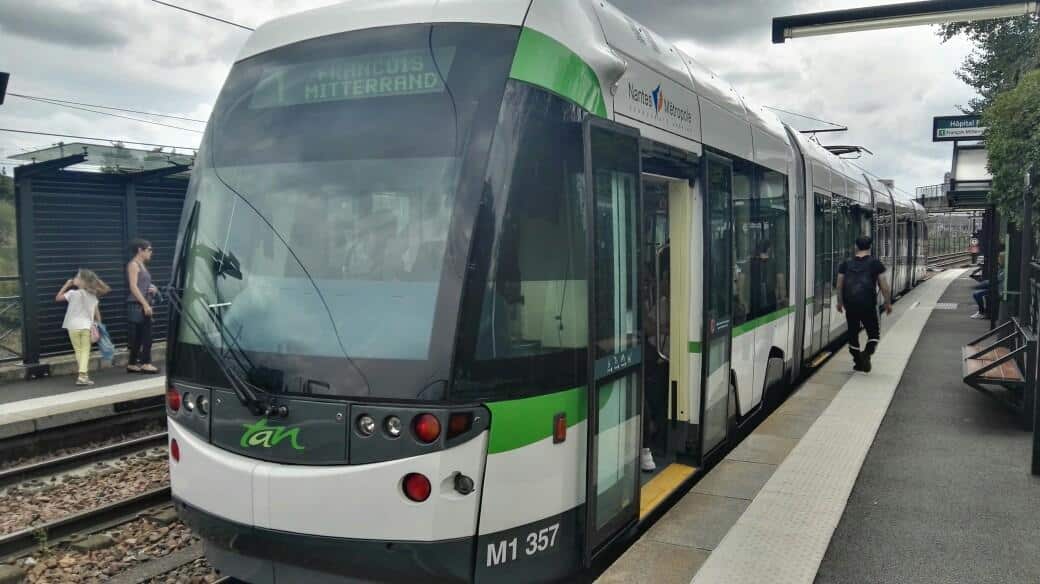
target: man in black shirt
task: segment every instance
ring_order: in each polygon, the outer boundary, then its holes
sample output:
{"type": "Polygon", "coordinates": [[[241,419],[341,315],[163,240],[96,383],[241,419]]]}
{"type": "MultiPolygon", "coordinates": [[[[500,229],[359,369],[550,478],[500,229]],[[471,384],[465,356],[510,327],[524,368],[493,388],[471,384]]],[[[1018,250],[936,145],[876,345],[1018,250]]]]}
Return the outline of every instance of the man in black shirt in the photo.
{"type": "Polygon", "coordinates": [[[837,285],[838,311],[845,313],[848,325],[850,351],[854,361],[854,370],[867,372],[871,370],[870,358],[876,349],[880,335],[877,306],[877,290],[879,286],[884,297],[884,310],[891,315],[891,291],[883,276],[886,268],[882,262],[870,254],[872,239],[866,235],[856,239],[856,252],[853,258],[845,261],[839,266],[837,285]],[[866,329],[868,339],[864,351],[859,348],[859,331],[861,326],[866,329]]]}

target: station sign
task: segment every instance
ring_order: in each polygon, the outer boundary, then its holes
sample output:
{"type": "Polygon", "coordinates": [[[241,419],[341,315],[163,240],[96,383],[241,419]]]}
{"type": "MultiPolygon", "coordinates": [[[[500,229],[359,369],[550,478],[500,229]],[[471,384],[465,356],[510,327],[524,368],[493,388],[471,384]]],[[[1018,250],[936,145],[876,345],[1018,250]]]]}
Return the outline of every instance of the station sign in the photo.
{"type": "Polygon", "coordinates": [[[960,116],[941,116],[933,118],[933,127],[932,142],[953,141],[983,140],[987,128],[983,126],[981,115],[962,115],[960,116]]]}

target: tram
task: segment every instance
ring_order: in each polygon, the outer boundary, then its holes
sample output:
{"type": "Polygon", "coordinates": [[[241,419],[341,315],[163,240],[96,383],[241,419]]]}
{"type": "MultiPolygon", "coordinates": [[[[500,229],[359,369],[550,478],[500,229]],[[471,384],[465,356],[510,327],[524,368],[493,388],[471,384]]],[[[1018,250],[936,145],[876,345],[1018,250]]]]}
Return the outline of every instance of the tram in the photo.
{"type": "Polygon", "coordinates": [[[174,268],[167,396],[173,497],[180,516],[205,540],[208,558],[223,573],[248,582],[529,582],[572,580],[625,542],[661,501],[720,458],[736,434],[846,333],[834,299],[837,269],[859,234],[872,234],[898,294],[924,277],[924,211],[919,205],[751,104],[691,56],[601,0],[356,0],[272,21],[251,35],[225,83],[206,131],[185,204],[174,268]],[[655,471],[640,472],[641,448],[653,453],[655,471]]]}

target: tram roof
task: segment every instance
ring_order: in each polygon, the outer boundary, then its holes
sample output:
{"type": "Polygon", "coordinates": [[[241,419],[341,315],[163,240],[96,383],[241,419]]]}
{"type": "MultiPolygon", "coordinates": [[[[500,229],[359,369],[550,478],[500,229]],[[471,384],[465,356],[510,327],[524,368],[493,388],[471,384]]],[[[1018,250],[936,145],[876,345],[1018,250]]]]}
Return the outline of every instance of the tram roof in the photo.
{"type": "MultiPolygon", "coordinates": [[[[239,60],[304,40],[363,29],[421,23],[475,23],[520,26],[547,38],[549,48],[561,47],[558,56],[578,59],[591,70],[600,86],[600,111],[589,110],[639,130],[650,139],[700,155],[704,144],[789,175],[793,165],[793,151],[783,122],[773,113],[743,98],[732,86],[689,54],[603,0],[396,0],[392,2],[348,1],[268,21],[252,34],[239,55],[239,60]],[[657,108],[648,108],[631,97],[654,93],[657,108]],[[676,110],[687,118],[679,121],[668,117],[676,110]],[[660,107],[667,98],[668,108],[660,107]]],[[[869,189],[861,171],[797,133],[802,150],[827,177],[827,190],[867,203],[870,199],[869,189]]],[[[531,54],[544,59],[545,44],[531,54]]],[[[566,87],[546,87],[568,97],[566,87]]],[[[517,54],[524,50],[523,36],[517,54]]],[[[551,69],[554,63],[547,61],[545,67],[551,69]]]]}

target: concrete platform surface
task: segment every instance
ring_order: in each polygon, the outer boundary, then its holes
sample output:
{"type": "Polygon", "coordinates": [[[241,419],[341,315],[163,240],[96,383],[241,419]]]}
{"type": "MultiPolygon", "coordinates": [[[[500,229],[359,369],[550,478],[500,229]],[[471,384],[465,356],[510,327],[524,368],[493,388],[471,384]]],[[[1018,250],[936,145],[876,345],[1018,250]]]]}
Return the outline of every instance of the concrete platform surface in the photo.
{"type": "Polygon", "coordinates": [[[148,379],[162,378],[162,363],[155,363],[161,369],[159,374],[148,375],[127,373],[124,367],[107,367],[99,369],[91,369],[90,376],[95,382],[95,386],[83,387],[74,385],[76,375],[57,375],[29,381],[22,380],[0,384],[0,412],[6,411],[5,404],[51,396],[70,394],[148,379]]]}
{"type": "MultiPolygon", "coordinates": [[[[889,397],[905,364],[915,341],[938,297],[956,274],[915,288],[896,304],[894,314],[882,319],[883,344],[896,354],[902,351],[902,359],[877,356],[875,373],[884,359],[893,361],[888,375],[861,375],[851,371],[851,360],[844,349],[827,361],[778,408],[735,448],[629,550],[599,578],[598,582],[687,582],[696,577],[696,582],[811,582],[843,507],[832,493],[809,497],[810,485],[793,486],[789,461],[806,435],[815,431],[818,441],[824,429],[840,437],[849,421],[842,415],[828,416],[829,409],[848,384],[889,385],[889,397]],[[766,570],[749,572],[731,571],[734,556],[778,554],[796,556],[772,562],[766,570]],[[797,565],[805,564],[806,552],[810,559],[799,580],[784,580],[781,568],[784,561],[797,565]],[[891,332],[908,315],[901,334],[893,337],[891,332]],[[770,551],[762,544],[760,535],[775,543],[770,551]],[[743,534],[733,535],[733,529],[743,522],[743,534]],[[769,512],[781,510],[780,524],[769,512]],[[671,554],[654,554],[667,549],[671,554]],[[645,562],[655,558],[659,564],[645,562]]],[[[861,423],[858,460],[862,462],[884,410],[874,409],[873,429],[861,423]]],[[[809,479],[826,479],[827,469],[799,469],[794,474],[807,474],[809,479]]],[[[842,487],[847,498],[856,474],[847,469],[842,487]]],[[[830,435],[824,435],[824,444],[841,443],[830,435]]],[[[834,481],[823,481],[822,489],[834,489],[834,481]]],[[[795,465],[806,460],[805,452],[793,459],[795,465]]],[[[852,400],[846,405],[859,410],[860,403],[852,400]]],[[[808,451],[810,461],[819,453],[808,451]]],[[[850,458],[847,447],[840,456],[850,458]]],[[[863,397],[851,394],[845,401],[863,397]]]]}
{"type": "Polygon", "coordinates": [[[975,282],[965,276],[952,283],[940,302],[959,304],[956,310],[934,310],[923,334],[930,342],[919,342],[858,478],[815,580],[819,584],[865,582],[880,584],[912,582],[926,584],[973,583],[1040,583],[1040,555],[1037,544],[1040,534],[1040,477],[1030,476],[1031,437],[999,403],[962,383],[960,365],[961,345],[986,332],[988,322],[969,319],[975,308],[970,295],[975,282]]]}

